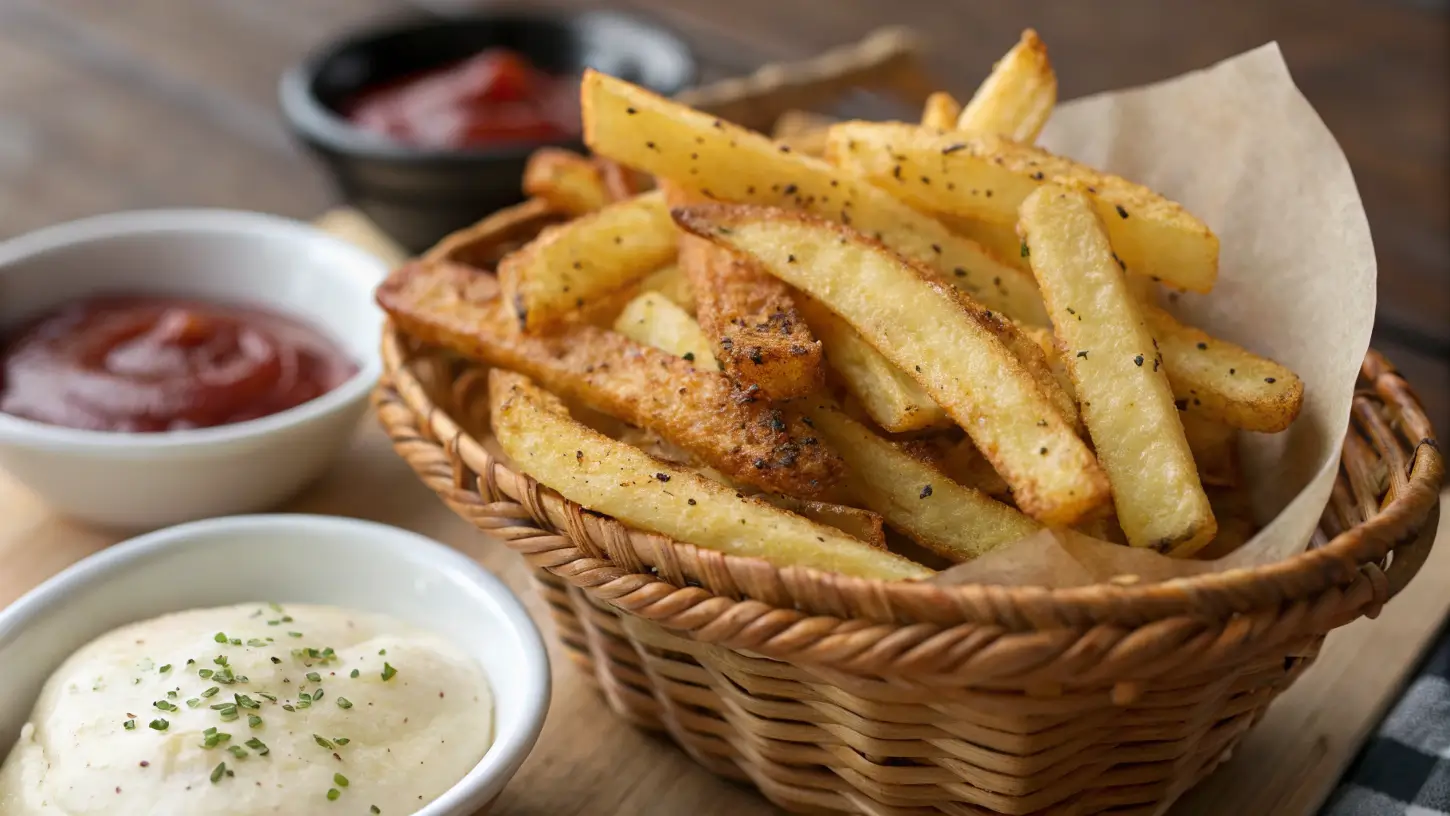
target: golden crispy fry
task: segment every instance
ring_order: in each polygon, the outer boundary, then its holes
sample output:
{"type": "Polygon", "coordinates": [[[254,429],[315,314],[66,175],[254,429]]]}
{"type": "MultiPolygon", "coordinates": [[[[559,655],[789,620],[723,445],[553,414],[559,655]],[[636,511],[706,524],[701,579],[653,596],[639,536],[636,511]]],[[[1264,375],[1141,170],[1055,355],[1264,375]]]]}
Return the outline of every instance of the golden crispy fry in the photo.
{"type": "Polygon", "coordinates": [[[922,126],[927,127],[946,130],[955,128],[957,119],[961,114],[962,106],[949,92],[934,92],[927,98],[922,117],[922,126]]]}
{"type": "Polygon", "coordinates": [[[788,146],[792,150],[801,154],[819,157],[824,151],[828,127],[837,120],[831,117],[806,111],[791,110],[779,117],[772,132],[772,139],[788,146]]]}
{"type": "Polygon", "coordinates": [[[695,295],[689,279],[676,264],[671,264],[652,273],[641,281],[640,290],[648,292],[657,292],[688,313],[693,315],[696,309],[695,295]]]}
{"type": "Polygon", "coordinates": [[[632,300],[622,311],[614,324],[615,331],[641,344],[657,348],[694,363],[698,369],[717,372],[720,368],[710,350],[711,342],[693,318],[664,296],[656,292],[644,292],[632,300]]]}
{"type": "MultiPolygon", "coordinates": [[[[892,362],[915,379],[939,405],[964,428],[1013,489],[1018,506],[1048,524],[1069,525],[1108,500],[1109,488],[1103,470],[1043,389],[1043,379],[1035,377],[1000,339],[1012,326],[995,319],[954,289],[933,281],[912,263],[850,229],[796,212],[742,206],[706,205],[675,210],[675,219],[685,230],[753,256],[771,273],[827,305],[892,362]]],[[[1051,374],[1043,364],[1045,383],[1052,385],[1051,374]]]]}
{"type": "Polygon", "coordinates": [[[1186,556],[1212,539],[1215,522],[1180,424],[1166,374],[1159,370],[1153,340],[1113,258],[1111,246],[1087,195],[1048,185],[1025,199],[1020,225],[1034,271],[1048,305],[1058,343],[1066,355],[1083,418],[1112,485],[1117,515],[1131,545],[1186,556]]]}
{"type": "Polygon", "coordinates": [[[1140,308],[1157,343],[1176,399],[1181,407],[1237,428],[1270,433],[1286,430],[1302,408],[1303,383],[1298,376],[1282,365],[1178,322],[1171,314],[1157,307],[1144,304],[1140,308]]]}
{"type": "Polygon", "coordinates": [[[1046,47],[1033,29],[1025,29],[1017,44],[999,61],[960,114],[954,126],[959,130],[974,134],[997,134],[1025,144],[1034,142],[1049,118],[1057,97],[1057,78],[1049,60],[1046,47]]]}
{"type": "Polygon", "coordinates": [[[522,186],[526,195],[543,199],[556,209],[576,216],[602,209],[612,200],[597,166],[593,161],[569,150],[545,147],[537,150],[529,157],[523,176],[522,186]]]}
{"type": "Polygon", "coordinates": [[[1237,430],[1231,427],[1193,412],[1180,412],[1179,417],[1182,422],[1186,439],[1195,461],[1202,484],[1224,487],[1237,487],[1240,482],[1237,436],[1237,430]]]}
{"type": "Polygon", "coordinates": [[[819,389],[824,381],[821,346],[797,311],[789,288],[749,259],[703,240],[686,235],[680,238],[679,264],[691,281],[696,295],[698,320],[706,335],[711,338],[722,368],[741,390],[772,402],[803,396],[819,389]]]}
{"type": "Polygon", "coordinates": [[[918,212],[852,172],[791,151],[757,134],[665,99],[623,81],[587,71],[581,90],[586,141],[596,152],[669,179],[713,199],[799,208],[853,227],[933,270],[938,277],[960,287],[986,306],[1028,323],[1046,324],[1045,313],[1030,276],[996,258],[972,241],[952,234],[944,225],[918,212]]]}
{"type": "Polygon", "coordinates": [[[992,222],[958,216],[947,213],[934,213],[935,217],[950,228],[955,233],[975,241],[996,257],[1000,258],[1010,265],[1030,274],[1030,265],[1025,257],[1021,256],[1021,243],[1016,233],[1015,223],[992,222]]]}
{"type": "Polygon", "coordinates": [[[827,156],[842,168],[859,173],[909,203],[925,210],[1002,224],[1015,222],[1019,206],[1032,191],[1049,183],[1088,193],[1105,226],[1117,259],[1127,271],[1158,278],[1174,286],[1197,292],[1210,292],[1217,276],[1219,241],[1212,231],[1183,207],[1142,186],[1038,149],[994,136],[968,136],[955,132],[939,132],[901,123],[848,122],[832,127],[827,156]]]}
{"type": "Polygon", "coordinates": [[[954,560],[968,560],[1042,529],[1037,522],[977,491],[955,483],[941,471],[917,459],[830,406],[820,406],[808,412],[817,430],[842,454],[851,470],[851,484],[870,508],[885,517],[887,522],[929,549],[954,560]]]}
{"type": "Polygon", "coordinates": [[[758,496],[773,505],[841,531],[878,549],[885,549],[884,520],[882,516],[872,511],[840,504],[809,500],[803,500],[780,494],[765,493],[758,496]]]}
{"type": "Polygon", "coordinates": [[[559,226],[547,228],[538,238],[501,261],[498,271],[506,303],[511,307],[520,326],[532,333],[551,331],[567,322],[568,316],[598,298],[634,283],[673,259],[677,234],[670,222],[668,210],[661,193],[650,193],[612,205],[559,226]]]}
{"type": "Polygon", "coordinates": [[[803,317],[823,346],[826,362],[875,423],[889,432],[904,432],[952,426],[951,419],[914,380],[883,356],[853,328],[823,305],[806,295],[798,295],[797,304],[803,317]]]}
{"type": "Polygon", "coordinates": [[[972,488],[994,497],[1002,497],[1011,494],[1007,484],[977,448],[970,438],[959,441],[946,449],[939,467],[951,478],[959,484],[972,488]]]}
{"type": "Polygon", "coordinates": [[[377,291],[378,301],[401,329],[417,339],[448,348],[470,359],[524,373],[562,397],[640,427],[647,428],[734,479],[767,490],[812,498],[826,494],[844,468],[837,455],[814,441],[816,434],[800,421],[763,402],[739,400],[728,379],[662,351],[640,345],[619,334],[587,325],[573,325],[554,337],[518,333],[505,306],[489,295],[495,287],[492,279],[462,267],[413,264],[397,269],[377,291]]]}
{"type": "Polygon", "coordinates": [[[765,501],[741,495],[727,487],[600,434],[560,413],[558,405],[522,375],[495,369],[490,375],[491,416],[496,439],[514,464],[540,482],[590,510],[610,515],[624,523],[731,555],[760,558],[782,567],[796,566],[884,580],[921,579],[933,571],[826,526],[775,507],[765,501]]]}

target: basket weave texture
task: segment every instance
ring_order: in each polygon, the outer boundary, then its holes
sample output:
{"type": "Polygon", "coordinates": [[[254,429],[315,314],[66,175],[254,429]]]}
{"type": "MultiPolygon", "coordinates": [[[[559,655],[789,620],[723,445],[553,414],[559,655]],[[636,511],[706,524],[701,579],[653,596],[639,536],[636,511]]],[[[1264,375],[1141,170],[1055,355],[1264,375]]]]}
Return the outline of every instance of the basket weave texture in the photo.
{"type": "MultiPolygon", "coordinates": [[[[886,583],[770,566],[668,540],[589,512],[506,465],[489,438],[484,368],[415,342],[389,326],[382,341],[386,377],[374,400],[396,450],[457,514],[527,558],[570,656],[595,677],[611,708],[634,724],[665,732],[702,765],[721,775],[746,780],[787,811],[906,816],[920,814],[1156,814],[1216,767],[1272,701],[1312,663],[1327,632],[1363,615],[1371,617],[1414,576],[1432,545],[1444,465],[1432,430],[1411,388],[1377,352],[1366,356],[1333,496],[1305,553],[1278,564],[1141,586],[1110,584],[1064,589],[886,583]]],[[[536,201],[495,215],[438,246],[424,263],[472,263],[483,274],[503,252],[558,218],[536,201]]]]}

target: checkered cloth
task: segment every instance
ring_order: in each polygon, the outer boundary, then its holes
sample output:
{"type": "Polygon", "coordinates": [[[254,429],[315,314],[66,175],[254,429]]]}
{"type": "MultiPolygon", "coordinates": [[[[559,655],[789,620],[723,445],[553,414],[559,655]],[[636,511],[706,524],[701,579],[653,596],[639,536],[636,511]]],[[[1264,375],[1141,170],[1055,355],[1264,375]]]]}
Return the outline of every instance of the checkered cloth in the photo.
{"type": "Polygon", "coordinates": [[[1450,639],[1444,639],[1343,779],[1320,816],[1450,816],[1450,639]]]}

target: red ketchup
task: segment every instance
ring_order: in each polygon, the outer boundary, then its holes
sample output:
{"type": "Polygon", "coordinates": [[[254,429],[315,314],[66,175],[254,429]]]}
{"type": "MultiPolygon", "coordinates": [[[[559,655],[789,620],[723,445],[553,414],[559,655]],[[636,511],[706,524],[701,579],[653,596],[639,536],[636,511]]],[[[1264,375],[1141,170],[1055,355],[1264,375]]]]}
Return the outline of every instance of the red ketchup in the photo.
{"type": "Polygon", "coordinates": [[[344,114],[356,126],[417,147],[440,149],[466,149],[504,143],[561,141],[577,137],[581,129],[578,108],[578,78],[550,76],[529,64],[522,56],[505,49],[490,49],[466,60],[365,90],[344,107],[344,114]]]}
{"type": "Polygon", "coordinates": [[[148,433],[226,425],[271,415],[302,404],[335,389],[359,370],[335,343],[305,324],[264,310],[161,297],[106,296],[71,303],[43,315],[0,343],[0,411],[42,423],[88,430],[148,433]]]}

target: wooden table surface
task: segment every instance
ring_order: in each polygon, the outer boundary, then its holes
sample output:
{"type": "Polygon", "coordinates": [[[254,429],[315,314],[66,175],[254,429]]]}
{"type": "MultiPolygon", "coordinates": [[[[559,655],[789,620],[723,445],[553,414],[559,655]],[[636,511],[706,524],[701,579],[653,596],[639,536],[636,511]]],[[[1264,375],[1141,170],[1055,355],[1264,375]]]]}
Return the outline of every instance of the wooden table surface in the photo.
{"type": "MultiPolygon", "coordinates": [[[[803,56],[891,21],[913,25],[928,37],[932,66],[946,88],[966,95],[1023,25],[1036,26],[1052,49],[1064,98],[1167,77],[1277,38],[1297,79],[1350,156],[1379,247],[1381,304],[1376,341],[1421,390],[1438,427],[1450,427],[1450,190],[1450,96],[1447,91],[1450,20],[1444,1],[1198,0],[1193,2],[1033,0],[1015,3],[878,0],[627,0],[614,6],[648,12],[678,29],[695,45],[711,76],[738,73],[762,61],[803,56]]],[[[410,8],[400,0],[0,0],[0,239],[57,221],[124,208],[191,205],[225,206],[311,218],[335,201],[323,177],[287,137],[274,105],[276,79],[284,66],[345,26],[410,8]]],[[[1333,635],[1318,665],[1272,711],[1234,760],[1173,813],[1311,813],[1450,607],[1450,547],[1441,546],[1421,577],[1376,623],[1360,622],[1333,635]]],[[[709,777],[659,740],[636,733],[609,718],[589,685],[560,659],[553,707],[540,745],[496,809],[505,815],[770,812],[756,794],[709,777]]],[[[346,462],[291,509],[364,516],[415,529],[471,552],[522,592],[527,588],[521,562],[467,530],[419,485],[372,426],[363,427],[346,462]]],[[[0,607],[60,568],[114,541],[114,536],[68,524],[0,475],[0,607]]]]}

